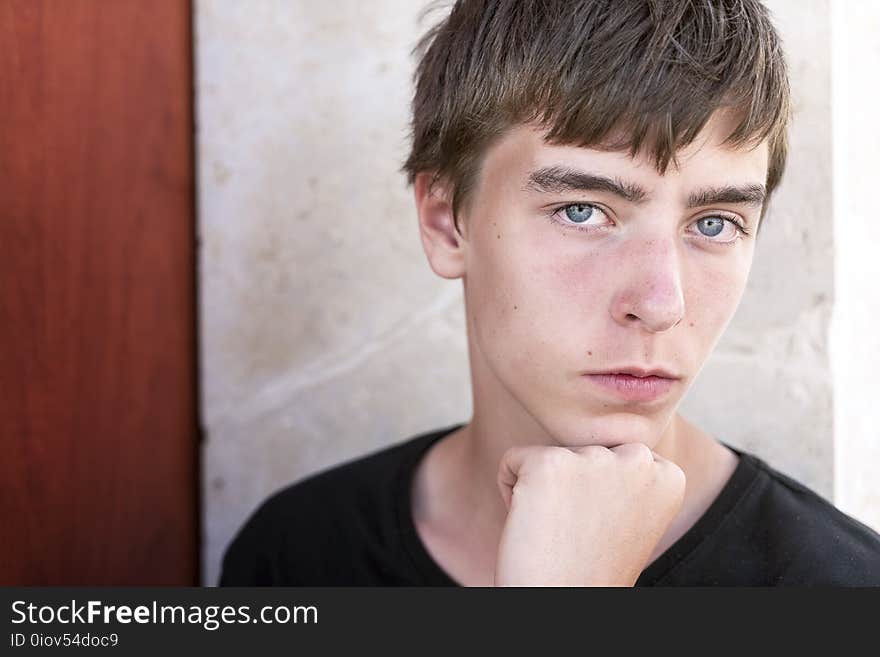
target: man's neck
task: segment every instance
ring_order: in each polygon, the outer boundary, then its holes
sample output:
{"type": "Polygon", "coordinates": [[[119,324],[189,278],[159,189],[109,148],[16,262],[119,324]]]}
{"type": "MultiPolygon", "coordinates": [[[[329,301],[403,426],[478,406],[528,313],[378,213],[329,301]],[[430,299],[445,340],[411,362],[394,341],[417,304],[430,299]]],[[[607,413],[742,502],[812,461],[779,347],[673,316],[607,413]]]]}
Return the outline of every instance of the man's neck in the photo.
{"type": "MultiPolygon", "coordinates": [[[[483,518],[490,526],[502,526],[507,513],[497,483],[498,468],[504,451],[515,445],[559,445],[542,431],[530,431],[529,427],[498,426],[498,422],[486,422],[476,412],[470,423],[458,430],[450,442],[448,457],[455,472],[461,473],[462,477],[457,484],[469,492],[469,498],[476,507],[492,514],[492,518],[483,518]]],[[[675,414],[653,449],[661,456],[678,464],[683,468],[692,451],[688,442],[690,436],[696,429],[680,416],[675,414]]]]}
{"type": "MultiPolygon", "coordinates": [[[[454,576],[480,571],[481,575],[471,577],[474,582],[486,582],[490,574],[481,571],[494,567],[494,555],[508,514],[497,484],[498,465],[503,454],[509,447],[519,444],[556,444],[520,434],[512,427],[499,427],[475,414],[472,421],[435,444],[419,465],[416,473],[413,494],[413,513],[420,533],[437,560],[454,576]],[[473,563],[465,563],[469,557],[473,563]]],[[[657,545],[649,560],[649,564],[688,530],[717,496],[736,464],[736,456],[676,413],[653,450],[677,464],[685,471],[688,483],[681,512],[657,545]]]]}

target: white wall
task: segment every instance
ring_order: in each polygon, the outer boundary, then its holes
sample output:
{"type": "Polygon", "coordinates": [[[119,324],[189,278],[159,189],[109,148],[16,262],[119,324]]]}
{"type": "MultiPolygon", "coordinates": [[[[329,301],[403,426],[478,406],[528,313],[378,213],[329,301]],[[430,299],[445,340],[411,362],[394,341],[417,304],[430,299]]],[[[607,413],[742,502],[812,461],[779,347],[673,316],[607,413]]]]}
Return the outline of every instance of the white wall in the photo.
{"type": "MultiPolygon", "coordinates": [[[[460,283],[441,280],[429,270],[420,246],[411,194],[398,170],[405,156],[412,62],[408,51],[429,22],[417,23],[422,3],[404,0],[267,1],[196,0],[196,38],[202,373],[204,442],[204,582],[215,584],[221,552],[248,513],[270,492],[313,471],[409,437],[417,432],[468,419],[470,395],[460,283]]],[[[835,205],[832,190],[830,7],[826,0],[775,0],[770,3],[788,47],[796,105],[789,169],[762,228],[748,289],[737,315],[682,406],[685,415],[723,440],[747,448],[829,497],[837,491],[859,512],[876,485],[840,486],[841,473],[835,474],[835,386],[829,360],[828,330],[834,297],[849,292],[834,286],[835,205]]],[[[874,449],[865,424],[838,469],[874,449]]],[[[864,373],[864,353],[853,361],[862,365],[860,404],[880,390],[864,373]]],[[[855,330],[880,313],[876,305],[868,316],[848,322],[855,330]]],[[[837,413],[856,413],[837,396],[837,413]]]]}
{"type": "Polygon", "coordinates": [[[833,0],[833,90],[835,270],[835,306],[832,327],[832,360],[834,372],[835,502],[843,509],[875,527],[880,527],[880,385],[880,241],[877,188],[880,181],[880,134],[877,127],[880,101],[880,0],[833,0]]]}

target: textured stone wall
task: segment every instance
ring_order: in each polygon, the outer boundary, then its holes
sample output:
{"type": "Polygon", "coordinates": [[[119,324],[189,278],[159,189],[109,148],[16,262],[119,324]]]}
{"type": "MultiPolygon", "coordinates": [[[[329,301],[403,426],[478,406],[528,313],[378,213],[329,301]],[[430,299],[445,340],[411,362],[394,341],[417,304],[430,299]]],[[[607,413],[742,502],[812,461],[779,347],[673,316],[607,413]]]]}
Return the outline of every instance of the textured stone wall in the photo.
{"type": "MultiPolygon", "coordinates": [[[[398,169],[405,155],[413,44],[432,18],[419,22],[420,3],[407,0],[262,1],[196,0],[196,28],[203,425],[204,582],[215,584],[222,550],[245,517],[268,493],[309,473],[409,437],[416,432],[467,420],[471,410],[461,283],[439,279],[430,271],[421,248],[411,193],[398,169]]],[[[751,450],[830,497],[834,489],[834,439],[828,329],[834,294],[830,47],[829,6],[825,0],[777,0],[770,2],[788,47],[796,105],[789,170],[762,229],[749,286],[739,311],[682,406],[685,415],[721,439],[751,450]]]]}

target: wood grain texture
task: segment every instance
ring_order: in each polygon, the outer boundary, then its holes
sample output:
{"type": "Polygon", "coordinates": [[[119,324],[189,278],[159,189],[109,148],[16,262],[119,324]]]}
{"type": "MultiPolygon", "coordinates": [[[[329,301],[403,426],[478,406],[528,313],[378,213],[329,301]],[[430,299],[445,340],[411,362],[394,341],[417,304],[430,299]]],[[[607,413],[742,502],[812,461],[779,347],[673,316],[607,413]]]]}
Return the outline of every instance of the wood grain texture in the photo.
{"type": "Polygon", "coordinates": [[[4,0],[0,5],[0,345],[0,513],[4,522],[0,544],[0,584],[51,585],[197,584],[198,489],[196,391],[191,7],[186,0],[4,0]]]}

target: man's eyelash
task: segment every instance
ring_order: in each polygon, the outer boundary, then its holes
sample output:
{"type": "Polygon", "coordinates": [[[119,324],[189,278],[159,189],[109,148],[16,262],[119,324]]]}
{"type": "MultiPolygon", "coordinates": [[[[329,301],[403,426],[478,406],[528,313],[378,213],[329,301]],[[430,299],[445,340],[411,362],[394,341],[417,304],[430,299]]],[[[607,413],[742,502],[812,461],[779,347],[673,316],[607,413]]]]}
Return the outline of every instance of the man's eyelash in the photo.
{"type": "Polygon", "coordinates": [[[743,235],[748,236],[751,234],[751,231],[746,228],[740,221],[733,217],[722,215],[708,215],[705,217],[700,217],[700,219],[706,218],[715,217],[727,220],[734,224],[737,228],[743,235]]]}

